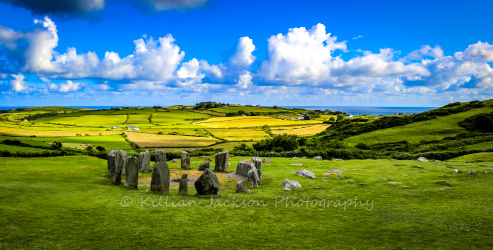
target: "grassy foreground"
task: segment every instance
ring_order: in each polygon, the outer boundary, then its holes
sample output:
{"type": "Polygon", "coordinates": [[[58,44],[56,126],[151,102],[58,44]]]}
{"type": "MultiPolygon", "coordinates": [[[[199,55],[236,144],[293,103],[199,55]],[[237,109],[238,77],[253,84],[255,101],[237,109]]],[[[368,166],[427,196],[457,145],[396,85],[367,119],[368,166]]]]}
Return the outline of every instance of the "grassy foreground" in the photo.
{"type": "MultiPolygon", "coordinates": [[[[191,248],[195,249],[216,248],[275,248],[382,249],[484,249],[493,246],[493,174],[485,172],[493,166],[491,162],[466,163],[460,159],[448,162],[429,162],[382,160],[320,161],[310,159],[289,159],[273,158],[274,163],[264,164],[262,185],[251,194],[234,195],[236,180],[221,177],[221,196],[213,198],[224,205],[210,206],[211,197],[197,197],[193,186],[189,187],[189,196],[177,196],[177,186],[173,186],[168,196],[149,192],[150,173],[139,175],[139,184],[144,185],[138,190],[128,190],[122,186],[114,186],[106,174],[106,161],[86,156],[49,158],[0,158],[0,248],[98,249],[117,248],[191,248]],[[298,180],[304,188],[299,190],[283,191],[281,184],[285,178],[298,180]],[[333,173],[326,183],[321,180],[328,169],[340,169],[347,179],[337,179],[333,173]],[[302,168],[316,173],[317,179],[308,179],[292,175],[302,168]],[[454,167],[463,171],[478,169],[478,175],[449,174],[454,167]],[[164,205],[167,196],[169,205],[173,202],[175,206],[158,206],[159,198],[164,205]],[[238,200],[237,206],[230,205],[233,197],[238,200]],[[286,199],[301,206],[286,205],[286,199]],[[354,206],[355,197],[363,202],[354,206]],[[303,163],[302,167],[291,166],[296,163],[303,163]],[[249,206],[242,206],[243,199],[249,206]]],[[[179,163],[170,163],[173,178],[182,174],[179,163]]],[[[232,157],[229,171],[234,171],[237,162],[249,157],[232,157]]],[[[191,165],[195,169],[205,158],[192,158],[191,165]]],[[[198,171],[190,170],[192,177],[198,171]]]]}

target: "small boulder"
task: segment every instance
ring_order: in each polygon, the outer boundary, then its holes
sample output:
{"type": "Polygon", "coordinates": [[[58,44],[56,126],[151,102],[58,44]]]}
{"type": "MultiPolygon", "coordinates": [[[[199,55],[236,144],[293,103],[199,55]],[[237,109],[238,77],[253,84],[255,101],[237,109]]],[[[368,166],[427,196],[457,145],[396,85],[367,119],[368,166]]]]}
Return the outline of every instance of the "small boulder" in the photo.
{"type": "Polygon", "coordinates": [[[195,187],[198,195],[217,195],[217,192],[218,194],[220,188],[220,184],[217,178],[217,177],[212,169],[208,168],[204,172],[196,181],[195,183],[195,187]]]}
{"type": "Polygon", "coordinates": [[[345,179],[345,176],[341,175],[343,174],[339,174],[338,173],[337,178],[345,179]]]}
{"type": "Polygon", "coordinates": [[[282,184],[286,191],[286,187],[289,191],[289,189],[294,188],[302,188],[301,184],[298,181],[294,180],[285,179],[283,183],[282,184]]]}
{"type": "Polygon", "coordinates": [[[183,174],[180,180],[179,184],[179,188],[178,195],[187,195],[188,193],[188,174],[183,174]]]}
{"type": "Polygon", "coordinates": [[[420,157],[416,160],[419,161],[424,162],[428,162],[428,160],[424,157],[420,157]]]}
{"type": "Polygon", "coordinates": [[[462,173],[463,172],[457,169],[455,169],[450,172],[454,174],[462,173]]]}
{"type": "Polygon", "coordinates": [[[328,173],[324,173],[323,176],[325,177],[329,177],[330,179],[330,174],[328,173]]]}
{"type": "Polygon", "coordinates": [[[238,181],[236,185],[236,193],[246,193],[247,191],[246,187],[246,183],[243,181],[238,181]]]}
{"type": "Polygon", "coordinates": [[[294,163],[296,164],[291,164],[292,166],[296,166],[300,167],[304,165],[301,163],[294,163]]]}
{"type": "Polygon", "coordinates": [[[323,182],[327,182],[327,180],[323,178],[320,180],[323,182]]]}
{"type": "Polygon", "coordinates": [[[306,170],[307,169],[302,169],[304,170],[300,170],[295,173],[295,175],[302,176],[300,177],[305,177],[313,179],[315,179],[315,174],[311,172],[306,170]]]}
{"type": "Polygon", "coordinates": [[[469,175],[476,175],[477,170],[476,172],[476,170],[472,170],[468,171],[464,174],[469,175]]]}
{"type": "Polygon", "coordinates": [[[266,158],[265,158],[261,161],[264,163],[273,163],[273,160],[266,158]]]}
{"type": "Polygon", "coordinates": [[[317,156],[312,159],[318,160],[322,160],[322,157],[321,156],[317,156]]]}
{"type": "Polygon", "coordinates": [[[174,159],[170,161],[173,163],[178,163],[181,161],[178,159],[174,159]]]}
{"type": "Polygon", "coordinates": [[[303,155],[302,159],[306,159],[308,157],[304,156],[303,155]]]}
{"type": "Polygon", "coordinates": [[[345,161],[343,159],[333,158],[332,161],[345,161]]]}
{"type": "Polygon", "coordinates": [[[205,171],[205,169],[210,168],[209,161],[208,161],[201,163],[199,166],[199,171],[205,171]]]}

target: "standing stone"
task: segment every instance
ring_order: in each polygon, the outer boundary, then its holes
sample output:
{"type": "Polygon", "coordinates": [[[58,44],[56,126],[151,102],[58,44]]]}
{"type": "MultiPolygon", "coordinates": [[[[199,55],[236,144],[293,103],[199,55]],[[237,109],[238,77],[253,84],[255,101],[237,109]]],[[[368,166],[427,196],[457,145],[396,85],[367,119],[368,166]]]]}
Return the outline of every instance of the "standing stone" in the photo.
{"type": "Polygon", "coordinates": [[[152,191],[164,193],[169,193],[170,179],[170,171],[167,162],[156,162],[153,166],[151,184],[151,186],[150,190],[152,191]]]}
{"type": "Polygon", "coordinates": [[[229,155],[229,151],[222,151],[224,152],[217,153],[215,156],[215,171],[222,172],[226,172],[228,168],[229,155]]]}
{"type": "Polygon", "coordinates": [[[139,171],[142,172],[147,172],[151,171],[150,162],[150,155],[149,151],[145,151],[147,152],[142,152],[140,153],[138,158],[139,162],[139,171]]]}
{"type": "Polygon", "coordinates": [[[255,166],[257,170],[259,179],[259,184],[260,184],[262,177],[262,161],[260,157],[252,157],[252,162],[255,166]]]}
{"type": "Polygon", "coordinates": [[[204,171],[205,169],[210,168],[209,161],[205,161],[207,162],[204,162],[199,165],[199,169],[200,171],[204,171]]]}
{"type": "Polygon", "coordinates": [[[256,166],[252,163],[251,163],[240,161],[237,166],[236,173],[238,175],[244,176],[247,177],[248,172],[252,167],[256,166]]]}
{"type": "Polygon", "coordinates": [[[133,156],[129,156],[128,159],[126,166],[126,187],[132,189],[138,189],[138,185],[139,165],[139,161],[138,157],[133,156]]]}
{"type": "Polygon", "coordinates": [[[155,162],[165,162],[167,161],[166,156],[166,154],[164,150],[156,150],[155,153],[155,162]]]}
{"type": "Polygon", "coordinates": [[[218,194],[220,188],[220,184],[213,170],[209,168],[204,171],[204,172],[196,181],[195,183],[195,187],[198,195],[217,195],[217,192],[218,194]]]}
{"type": "Polygon", "coordinates": [[[108,176],[113,177],[115,173],[116,167],[116,152],[117,151],[113,150],[109,152],[107,156],[108,172],[108,176]]]}
{"type": "Polygon", "coordinates": [[[246,185],[244,181],[238,181],[236,185],[236,193],[245,193],[247,192],[246,185]]]}
{"type": "Polygon", "coordinates": [[[250,188],[256,188],[258,187],[259,179],[257,170],[253,164],[252,167],[253,165],[252,169],[249,170],[247,175],[249,183],[250,188]]]}
{"type": "Polygon", "coordinates": [[[189,155],[186,151],[182,151],[181,154],[181,169],[187,170],[190,169],[190,157],[189,155]]]}
{"type": "Polygon", "coordinates": [[[181,195],[187,195],[188,193],[188,174],[183,174],[180,180],[179,189],[178,194],[181,195]]]}
{"type": "Polygon", "coordinates": [[[115,184],[120,184],[121,182],[121,176],[123,172],[125,164],[126,159],[126,155],[125,151],[119,150],[115,152],[116,156],[115,157],[115,164],[114,181],[115,184]]]}

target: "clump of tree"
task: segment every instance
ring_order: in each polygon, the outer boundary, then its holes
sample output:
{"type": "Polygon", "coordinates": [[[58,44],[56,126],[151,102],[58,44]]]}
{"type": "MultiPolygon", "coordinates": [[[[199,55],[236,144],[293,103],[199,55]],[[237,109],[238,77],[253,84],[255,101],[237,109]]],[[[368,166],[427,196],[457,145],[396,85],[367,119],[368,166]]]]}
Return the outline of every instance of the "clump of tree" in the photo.
{"type": "Polygon", "coordinates": [[[465,128],[470,131],[478,131],[486,133],[489,132],[493,132],[493,113],[483,113],[467,118],[459,123],[459,125],[465,128]]]}
{"type": "MultiPolygon", "coordinates": [[[[194,110],[198,110],[214,108],[222,107],[224,104],[220,102],[215,102],[209,101],[211,102],[201,102],[196,104],[193,108],[194,110]]],[[[229,104],[226,105],[229,106],[229,104]]]]}
{"type": "Polygon", "coordinates": [[[59,142],[56,141],[52,143],[51,148],[51,149],[56,150],[58,150],[62,148],[62,144],[63,143],[59,142]]]}

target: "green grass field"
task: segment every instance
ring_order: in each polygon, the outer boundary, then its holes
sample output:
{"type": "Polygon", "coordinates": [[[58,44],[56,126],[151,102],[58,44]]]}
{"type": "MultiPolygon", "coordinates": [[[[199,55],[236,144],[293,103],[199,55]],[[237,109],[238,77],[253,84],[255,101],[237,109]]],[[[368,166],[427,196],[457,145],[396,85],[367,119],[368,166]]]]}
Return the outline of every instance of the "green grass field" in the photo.
{"type": "Polygon", "coordinates": [[[238,116],[236,117],[229,117],[211,118],[207,120],[195,122],[194,124],[214,128],[237,128],[260,127],[265,125],[274,126],[292,126],[296,125],[319,124],[323,122],[319,121],[293,121],[289,120],[275,119],[270,117],[262,116],[238,116]]]}
{"type": "Polygon", "coordinates": [[[71,124],[71,125],[75,124],[81,126],[104,126],[121,125],[126,121],[127,117],[126,115],[83,115],[85,116],[73,117],[46,117],[35,120],[38,122],[44,122],[64,124],[71,124]]]}
{"type": "Polygon", "coordinates": [[[483,108],[476,108],[465,112],[444,116],[439,116],[435,119],[413,123],[405,125],[366,133],[345,139],[344,141],[351,144],[356,144],[362,142],[370,145],[372,144],[381,143],[396,142],[406,140],[411,143],[417,143],[422,140],[441,140],[446,137],[454,136],[468,131],[457,124],[468,117],[482,113],[488,113],[493,111],[493,107],[489,106],[483,108]]]}
{"type": "Polygon", "coordinates": [[[210,115],[206,114],[178,110],[172,109],[168,109],[169,112],[158,112],[153,114],[152,119],[152,123],[159,125],[164,125],[176,127],[201,127],[191,124],[195,121],[211,117],[210,115]]]}
{"type": "MultiPolygon", "coordinates": [[[[262,184],[250,194],[235,194],[236,179],[228,179],[218,173],[221,184],[220,197],[214,197],[210,207],[211,197],[197,197],[193,186],[189,186],[189,196],[177,196],[177,186],[172,185],[169,196],[148,192],[151,173],[139,174],[140,190],[128,190],[122,186],[114,186],[107,176],[106,161],[84,156],[47,158],[0,158],[0,228],[0,248],[48,249],[168,248],[217,249],[288,248],[311,249],[488,249],[493,243],[491,233],[493,226],[492,206],[493,200],[492,174],[479,173],[475,176],[448,173],[452,169],[435,163],[419,163],[414,161],[364,160],[336,162],[307,159],[285,159],[273,158],[274,163],[264,164],[262,184]],[[319,181],[329,168],[342,170],[347,179],[327,178],[328,182],[319,181]],[[281,184],[285,178],[298,180],[304,188],[298,190],[284,191],[281,184]],[[298,169],[306,169],[315,173],[317,179],[309,179],[293,175],[298,169]],[[159,206],[159,198],[163,204],[174,202],[174,206],[159,206]],[[292,163],[304,163],[304,167],[293,167],[292,163]],[[349,205],[356,199],[363,202],[358,205],[349,205]],[[402,182],[394,186],[388,182],[402,182]],[[252,206],[241,207],[243,202],[252,206]],[[235,205],[230,205],[233,199],[237,200],[235,205]],[[419,164],[423,169],[412,167],[419,164]]],[[[483,170],[492,163],[470,164],[451,162],[446,164],[464,171],[474,169],[483,170]]],[[[180,163],[170,163],[172,179],[186,172],[193,176],[200,174],[197,170],[180,170],[180,163]]],[[[234,171],[237,162],[249,157],[232,157],[230,171],[234,171]]],[[[192,158],[191,165],[195,169],[204,158],[192,158]]]]}
{"type": "Polygon", "coordinates": [[[100,146],[104,147],[107,151],[112,150],[128,150],[132,148],[126,140],[120,135],[115,135],[99,136],[94,136],[67,137],[47,138],[32,138],[33,141],[43,142],[46,144],[50,144],[55,141],[62,142],[62,145],[66,147],[77,148],[79,149],[84,148],[85,145],[96,146],[100,146]]]}

